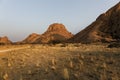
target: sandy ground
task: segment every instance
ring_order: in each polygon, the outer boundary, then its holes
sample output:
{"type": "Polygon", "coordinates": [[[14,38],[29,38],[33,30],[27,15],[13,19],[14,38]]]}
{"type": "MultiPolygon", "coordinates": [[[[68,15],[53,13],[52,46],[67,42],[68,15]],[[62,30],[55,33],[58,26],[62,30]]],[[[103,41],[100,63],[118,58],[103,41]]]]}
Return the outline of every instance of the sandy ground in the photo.
{"type": "Polygon", "coordinates": [[[10,49],[0,50],[0,53],[3,53],[12,51],[16,50],[25,49],[27,47],[22,47],[18,48],[12,48],[10,49]]]}
{"type": "Polygon", "coordinates": [[[5,50],[1,50],[0,55],[0,80],[120,80],[120,48],[113,48],[111,49],[106,47],[108,46],[104,45],[82,45],[84,44],[76,45],[77,44],[61,45],[62,44],[54,46],[44,45],[25,45],[21,47],[22,46],[12,46],[5,50]]]}

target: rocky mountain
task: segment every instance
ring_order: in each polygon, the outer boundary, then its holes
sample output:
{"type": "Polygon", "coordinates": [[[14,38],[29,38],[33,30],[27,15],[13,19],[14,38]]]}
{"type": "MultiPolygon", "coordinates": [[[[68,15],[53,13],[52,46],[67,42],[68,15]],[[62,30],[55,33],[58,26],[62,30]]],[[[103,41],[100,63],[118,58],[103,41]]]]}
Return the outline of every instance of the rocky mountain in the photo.
{"type": "Polygon", "coordinates": [[[68,32],[64,25],[63,24],[55,23],[53,24],[51,24],[45,33],[44,32],[40,38],[36,40],[36,42],[47,43],[53,43],[56,42],[54,43],[61,42],[62,42],[72,37],[74,35],[72,33],[68,32]]]}
{"type": "Polygon", "coordinates": [[[9,44],[13,43],[7,38],[9,37],[3,36],[5,37],[0,37],[0,45],[9,44]]]}
{"type": "Polygon", "coordinates": [[[21,43],[25,44],[23,43],[29,43],[27,44],[31,43],[34,43],[36,40],[37,39],[42,35],[39,34],[33,33],[29,35],[26,39],[21,42],[21,43]]]}
{"type": "Polygon", "coordinates": [[[99,42],[104,42],[119,41],[120,39],[120,2],[117,4],[106,12],[106,13],[101,14],[96,20],[97,21],[95,21],[90,25],[86,28],[78,33],[72,38],[68,41],[73,42],[80,42],[84,43],[99,42]]]}
{"type": "Polygon", "coordinates": [[[47,30],[47,31],[42,34],[43,35],[35,34],[35,33],[29,36],[29,37],[22,41],[22,43],[57,43],[62,42],[72,37],[74,35],[72,33],[68,32],[68,31],[63,24],[55,23],[53,24],[51,24],[47,30]]]}

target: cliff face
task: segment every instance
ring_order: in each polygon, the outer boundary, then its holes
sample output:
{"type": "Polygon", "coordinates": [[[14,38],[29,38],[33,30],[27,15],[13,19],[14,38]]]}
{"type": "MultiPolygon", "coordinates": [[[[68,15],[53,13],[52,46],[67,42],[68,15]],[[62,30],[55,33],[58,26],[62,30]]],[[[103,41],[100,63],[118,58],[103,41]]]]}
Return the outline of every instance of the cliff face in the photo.
{"type": "Polygon", "coordinates": [[[47,30],[47,31],[40,35],[35,33],[30,35],[24,40],[20,43],[53,43],[56,42],[54,43],[58,42],[62,42],[72,37],[74,35],[67,31],[67,30],[63,24],[55,23],[53,24],[51,24],[47,30]]]}
{"type": "Polygon", "coordinates": [[[87,43],[92,42],[104,42],[119,41],[120,39],[120,1],[119,3],[110,9],[105,13],[101,14],[96,20],[97,21],[95,21],[90,25],[86,28],[78,33],[72,38],[68,41],[73,42],[81,42],[85,43],[89,42],[87,43]]]}
{"type": "Polygon", "coordinates": [[[4,36],[6,37],[0,37],[0,44],[11,44],[12,42],[7,38],[9,37],[4,36]]]}

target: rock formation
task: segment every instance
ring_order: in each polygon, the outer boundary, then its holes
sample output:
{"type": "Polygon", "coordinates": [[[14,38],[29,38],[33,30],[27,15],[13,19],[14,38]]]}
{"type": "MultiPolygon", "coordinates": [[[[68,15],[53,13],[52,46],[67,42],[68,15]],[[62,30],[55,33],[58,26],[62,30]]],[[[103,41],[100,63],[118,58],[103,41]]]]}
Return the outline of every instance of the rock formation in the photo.
{"type": "Polygon", "coordinates": [[[101,14],[96,20],[97,21],[95,21],[90,25],[86,28],[78,33],[72,38],[68,41],[71,42],[79,42],[84,43],[99,42],[106,42],[119,41],[120,39],[120,1],[119,3],[110,9],[105,13],[101,14]]]}
{"type": "Polygon", "coordinates": [[[42,34],[43,35],[33,34],[29,36],[29,37],[22,41],[22,43],[56,43],[63,42],[68,39],[72,37],[74,35],[72,33],[68,32],[68,31],[63,24],[55,23],[53,24],[51,24],[47,30],[47,31],[42,34]]]}
{"type": "Polygon", "coordinates": [[[3,36],[5,37],[0,37],[0,45],[9,44],[13,43],[7,38],[9,37],[3,36]]]}
{"type": "Polygon", "coordinates": [[[40,38],[36,40],[36,42],[47,43],[57,43],[62,42],[72,37],[73,35],[69,32],[67,30],[63,24],[55,23],[53,24],[51,24],[45,33],[44,32],[40,38]]]}
{"type": "Polygon", "coordinates": [[[34,43],[36,39],[37,39],[42,35],[39,34],[33,33],[29,35],[26,39],[21,42],[23,44],[27,44],[25,43],[29,44],[30,43],[34,43]]]}

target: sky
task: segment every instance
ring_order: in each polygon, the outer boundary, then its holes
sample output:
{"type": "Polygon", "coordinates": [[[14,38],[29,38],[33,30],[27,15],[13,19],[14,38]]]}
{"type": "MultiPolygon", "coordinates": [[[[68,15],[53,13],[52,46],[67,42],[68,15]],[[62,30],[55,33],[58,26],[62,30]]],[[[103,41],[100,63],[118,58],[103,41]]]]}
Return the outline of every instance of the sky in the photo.
{"type": "Polygon", "coordinates": [[[42,34],[42,33],[46,31],[50,24],[57,23],[61,23],[65,25],[68,30],[74,34],[78,33],[80,31],[86,27],[90,24],[101,14],[105,12],[110,8],[119,2],[119,0],[0,0],[0,37],[4,36],[8,36],[10,40],[14,41],[12,42],[19,41],[20,41],[26,38],[29,34],[34,33],[42,34]]]}

